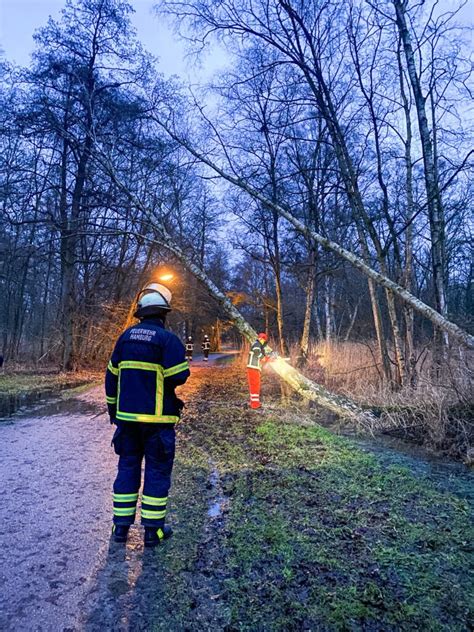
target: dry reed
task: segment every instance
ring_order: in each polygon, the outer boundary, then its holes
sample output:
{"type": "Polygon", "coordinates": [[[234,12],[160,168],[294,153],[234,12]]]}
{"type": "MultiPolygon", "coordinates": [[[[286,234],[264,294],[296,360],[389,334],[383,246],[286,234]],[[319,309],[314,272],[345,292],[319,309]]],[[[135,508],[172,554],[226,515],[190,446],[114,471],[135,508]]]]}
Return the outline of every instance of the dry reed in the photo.
{"type": "MultiPolygon", "coordinates": [[[[449,452],[458,456],[465,456],[472,447],[474,414],[474,355],[459,348],[453,348],[441,367],[435,367],[430,348],[419,350],[415,378],[412,384],[397,388],[383,380],[374,342],[332,342],[313,344],[304,372],[310,378],[323,384],[330,390],[341,393],[356,400],[361,404],[373,407],[380,412],[379,430],[404,436],[434,449],[449,452]]],[[[293,362],[298,350],[292,349],[293,362]]]]}

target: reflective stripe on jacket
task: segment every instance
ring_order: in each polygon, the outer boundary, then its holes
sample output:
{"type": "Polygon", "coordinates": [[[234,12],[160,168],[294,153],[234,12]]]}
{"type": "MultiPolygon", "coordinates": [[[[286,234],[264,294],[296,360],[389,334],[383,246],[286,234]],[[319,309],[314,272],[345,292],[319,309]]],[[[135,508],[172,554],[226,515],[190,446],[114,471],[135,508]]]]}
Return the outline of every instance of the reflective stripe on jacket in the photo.
{"type": "Polygon", "coordinates": [[[118,420],[157,423],[176,423],[179,418],[181,403],[175,395],[175,387],[185,383],[190,373],[183,345],[176,335],[166,330],[158,319],[144,319],[142,322],[127,329],[118,340],[107,368],[105,384],[106,392],[106,399],[111,417],[118,420]]]}
{"type": "Polygon", "coordinates": [[[261,370],[262,363],[266,357],[266,353],[265,346],[261,344],[259,340],[256,340],[251,346],[249,351],[248,362],[247,367],[259,370],[261,370]]]}

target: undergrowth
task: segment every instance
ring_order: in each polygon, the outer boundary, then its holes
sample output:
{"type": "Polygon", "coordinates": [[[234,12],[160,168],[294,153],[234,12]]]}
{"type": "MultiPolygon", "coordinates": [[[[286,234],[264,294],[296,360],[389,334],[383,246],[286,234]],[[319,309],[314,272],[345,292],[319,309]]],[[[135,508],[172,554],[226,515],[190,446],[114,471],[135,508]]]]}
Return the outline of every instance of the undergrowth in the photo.
{"type": "MultiPolygon", "coordinates": [[[[431,351],[427,347],[419,351],[412,382],[399,389],[383,381],[377,358],[375,342],[364,342],[344,342],[318,343],[311,348],[307,363],[301,370],[311,379],[322,384],[331,391],[343,394],[355,400],[364,406],[373,408],[379,414],[377,429],[408,439],[432,449],[465,459],[470,457],[474,436],[474,357],[465,350],[454,350],[441,369],[434,369],[431,351]]],[[[291,353],[293,363],[297,363],[298,349],[294,346],[291,353]]]]}
{"type": "Polygon", "coordinates": [[[10,373],[0,374],[0,397],[5,396],[16,396],[27,395],[39,392],[53,391],[68,388],[73,388],[80,385],[96,381],[103,378],[103,373],[80,372],[68,373],[64,372],[60,373],[10,373]]]}

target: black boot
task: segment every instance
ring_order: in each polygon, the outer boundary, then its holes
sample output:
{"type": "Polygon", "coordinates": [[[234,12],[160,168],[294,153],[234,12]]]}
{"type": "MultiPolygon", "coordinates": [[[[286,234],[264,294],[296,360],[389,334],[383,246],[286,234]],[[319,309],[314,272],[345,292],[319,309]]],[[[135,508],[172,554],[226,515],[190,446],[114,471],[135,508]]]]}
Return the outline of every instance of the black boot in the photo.
{"type": "Polygon", "coordinates": [[[145,547],[155,547],[160,544],[165,540],[171,537],[173,532],[170,526],[163,526],[162,528],[150,527],[145,527],[145,531],[144,542],[145,547]]]}
{"type": "Polygon", "coordinates": [[[127,541],[128,534],[129,530],[129,525],[115,525],[114,523],[112,531],[115,542],[124,543],[127,541]]]}

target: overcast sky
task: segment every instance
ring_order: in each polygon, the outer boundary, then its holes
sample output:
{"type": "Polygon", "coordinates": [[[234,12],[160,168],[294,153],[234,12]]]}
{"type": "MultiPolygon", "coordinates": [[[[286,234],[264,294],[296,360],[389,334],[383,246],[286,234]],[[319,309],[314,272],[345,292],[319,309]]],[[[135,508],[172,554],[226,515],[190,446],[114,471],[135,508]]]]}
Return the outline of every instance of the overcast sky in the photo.
{"type": "MultiPolygon", "coordinates": [[[[206,60],[205,67],[198,70],[185,59],[185,48],[174,33],[170,24],[157,17],[152,8],[156,0],[133,0],[132,4],[135,10],[132,20],[137,30],[139,40],[148,51],[160,59],[160,70],[166,75],[178,74],[184,78],[193,78],[192,84],[199,77],[207,77],[224,62],[215,56],[206,60]]],[[[54,18],[59,17],[60,11],[65,6],[65,0],[0,0],[0,45],[4,52],[7,60],[22,65],[28,65],[30,55],[33,49],[33,34],[36,29],[46,24],[49,14],[54,18]]]]}
{"type": "MultiPolygon", "coordinates": [[[[204,65],[200,70],[185,60],[185,48],[173,31],[172,27],[154,14],[152,8],[156,0],[132,0],[132,4],[135,9],[132,19],[137,30],[139,39],[147,50],[160,59],[160,69],[165,75],[178,74],[184,79],[189,77],[190,83],[194,83],[199,79],[209,78],[212,73],[226,62],[221,52],[207,57],[204,65]]],[[[0,45],[3,49],[7,60],[22,65],[27,65],[33,48],[33,31],[46,24],[49,15],[56,19],[65,4],[65,0],[0,0],[0,45]]],[[[459,22],[472,23],[474,16],[474,0],[468,0],[458,17],[459,22]]],[[[459,4],[459,0],[440,0],[439,7],[441,11],[453,10],[459,4]]]]}

